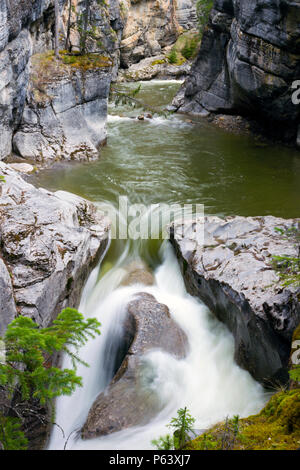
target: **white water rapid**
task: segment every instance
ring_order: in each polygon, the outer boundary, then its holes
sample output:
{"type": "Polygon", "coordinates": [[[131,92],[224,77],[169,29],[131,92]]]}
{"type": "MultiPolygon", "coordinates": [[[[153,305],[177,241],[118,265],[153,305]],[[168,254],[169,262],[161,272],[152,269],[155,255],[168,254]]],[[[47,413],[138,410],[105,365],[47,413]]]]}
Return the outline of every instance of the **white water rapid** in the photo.
{"type": "MultiPolygon", "coordinates": [[[[150,287],[139,285],[124,287],[119,287],[124,271],[124,265],[139,253],[139,242],[133,242],[134,250],[130,250],[130,242],[126,243],[118,259],[107,273],[99,277],[99,267],[93,271],[86,285],[79,310],[87,316],[96,317],[101,323],[101,335],[87,344],[80,352],[81,358],[89,364],[89,368],[82,366],[78,367],[78,373],[83,379],[83,387],[78,389],[71,397],[60,397],[56,404],[56,422],[64,431],[65,437],[58,427],[54,425],[48,449],[55,449],[109,449],[152,449],[151,440],[168,433],[166,426],[177,413],[178,409],[186,406],[196,419],[195,429],[203,430],[228,416],[238,415],[244,417],[257,412],[265,405],[266,397],[263,388],[245,371],[239,368],[234,361],[234,343],[233,338],[225,326],[218,322],[205,306],[186,292],[181,273],[171,245],[167,242],[163,243],[160,249],[161,262],[155,269],[155,285],[150,287]],[[186,333],[189,341],[189,353],[185,359],[177,360],[164,352],[156,350],[147,354],[146,363],[151,373],[152,379],[149,383],[149,388],[157,392],[164,406],[162,412],[146,425],[129,429],[96,439],[82,441],[77,432],[84,423],[90,408],[100,391],[104,390],[112,377],[113,356],[119,339],[122,335],[121,326],[127,305],[134,294],[139,292],[147,292],[152,294],[158,301],[167,305],[174,319],[186,333]]],[[[69,358],[64,358],[63,367],[70,366],[69,358]]]]}

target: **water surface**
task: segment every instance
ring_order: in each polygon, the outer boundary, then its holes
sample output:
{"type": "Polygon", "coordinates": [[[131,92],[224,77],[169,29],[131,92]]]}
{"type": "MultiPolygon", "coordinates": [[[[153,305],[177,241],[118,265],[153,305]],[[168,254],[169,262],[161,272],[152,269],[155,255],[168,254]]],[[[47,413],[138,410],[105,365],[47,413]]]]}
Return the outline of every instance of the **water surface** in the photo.
{"type": "MultiPolygon", "coordinates": [[[[78,373],[83,377],[83,387],[70,397],[60,397],[57,401],[56,420],[64,430],[65,436],[54,426],[49,449],[62,449],[66,444],[68,449],[140,449],[151,448],[151,440],[167,433],[166,425],[181,407],[187,406],[196,420],[196,429],[204,429],[221,420],[235,415],[246,416],[258,412],[268,399],[265,390],[247,373],[234,363],[234,340],[229,332],[198,299],[191,297],[186,291],[177,261],[170,244],[151,240],[114,240],[102,263],[93,271],[84,290],[80,309],[87,317],[96,316],[102,324],[100,337],[89,342],[79,355],[90,364],[90,368],[79,367],[78,373]],[[152,293],[158,301],[167,305],[173,318],[186,333],[190,351],[184,360],[176,360],[162,350],[149,352],[144,359],[144,371],[149,391],[160,400],[163,410],[146,425],[129,429],[104,437],[83,442],[78,434],[97,395],[107,387],[111,378],[111,367],[117,339],[123,334],[122,326],[128,302],[140,291],[152,293]],[[133,260],[142,260],[154,271],[155,284],[149,288],[139,284],[124,288],[120,284],[133,260]]],[[[300,153],[282,146],[263,144],[251,137],[237,136],[225,132],[202,120],[175,115],[166,118],[160,115],[141,121],[135,119],[143,110],[126,107],[116,107],[111,103],[108,122],[108,145],[102,149],[98,162],[60,164],[35,176],[34,183],[52,190],[66,190],[80,195],[101,205],[105,202],[118,212],[118,196],[127,196],[130,203],[144,203],[147,207],[156,203],[204,204],[206,214],[232,215],[270,215],[296,218],[299,214],[300,153]]],[[[143,83],[139,98],[151,105],[163,109],[170,101],[180,85],[175,82],[156,82],[143,83]]],[[[70,367],[70,361],[65,357],[63,367],[70,367]]],[[[129,89],[137,85],[127,85],[129,89]]]]}

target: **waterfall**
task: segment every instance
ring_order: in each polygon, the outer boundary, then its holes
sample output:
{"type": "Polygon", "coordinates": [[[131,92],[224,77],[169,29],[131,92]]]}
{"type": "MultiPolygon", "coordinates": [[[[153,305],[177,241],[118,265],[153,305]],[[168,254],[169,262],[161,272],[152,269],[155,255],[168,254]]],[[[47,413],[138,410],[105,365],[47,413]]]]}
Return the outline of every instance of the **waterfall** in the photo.
{"type": "MultiPolygon", "coordinates": [[[[116,247],[122,241],[114,241],[115,246],[110,247],[116,255],[110,269],[102,276],[99,267],[92,272],[84,290],[79,310],[87,317],[96,317],[101,323],[101,335],[93,340],[80,350],[80,357],[89,364],[88,368],[80,365],[77,372],[83,379],[83,387],[77,389],[73,395],[58,398],[56,404],[56,422],[60,427],[54,425],[48,449],[63,449],[67,440],[66,449],[151,449],[151,440],[168,433],[166,426],[177,413],[178,409],[186,406],[196,419],[195,428],[199,430],[205,429],[223,419],[237,415],[244,417],[257,412],[263,407],[266,401],[266,395],[263,389],[246,371],[239,368],[234,361],[234,339],[225,326],[219,322],[201,302],[187,293],[176,257],[170,244],[165,240],[156,254],[156,266],[154,270],[155,282],[153,286],[134,285],[127,287],[119,285],[126,270],[126,265],[139,255],[149,259],[149,241],[124,241],[120,249],[116,247]],[[150,391],[157,394],[162,404],[162,411],[147,424],[90,440],[81,440],[79,432],[97,395],[106,388],[113,376],[117,351],[123,338],[122,325],[128,304],[135,294],[141,292],[151,293],[159,302],[167,305],[173,318],[187,335],[189,346],[188,354],[184,359],[178,360],[161,350],[149,351],[143,359],[145,375],[150,376],[149,385],[150,391]]],[[[62,367],[70,367],[70,360],[65,356],[62,367]]]]}

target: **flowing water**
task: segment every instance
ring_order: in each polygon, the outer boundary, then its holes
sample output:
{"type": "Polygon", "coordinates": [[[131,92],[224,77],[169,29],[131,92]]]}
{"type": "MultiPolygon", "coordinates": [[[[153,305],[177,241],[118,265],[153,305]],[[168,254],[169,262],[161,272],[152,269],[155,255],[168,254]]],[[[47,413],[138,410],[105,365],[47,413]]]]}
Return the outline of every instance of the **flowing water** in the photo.
{"type": "MultiPolygon", "coordinates": [[[[78,372],[83,378],[83,386],[70,397],[62,397],[57,400],[56,421],[64,430],[65,435],[54,425],[49,449],[62,449],[68,436],[67,449],[151,449],[151,440],[167,433],[166,425],[181,407],[187,406],[196,420],[195,428],[204,429],[227,416],[246,416],[259,411],[263,406],[267,397],[261,386],[235,364],[233,338],[224,325],[220,324],[201,302],[187,294],[175,255],[169,243],[152,240],[113,240],[103,262],[92,273],[84,289],[80,309],[87,316],[97,317],[101,323],[101,336],[89,342],[80,352],[81,358],[90,364],[89,368],[80,365],[78,372]],[[190,345],[186,359],[178,360],[160,350],[149,352],[144,359],[144,372],[149,390],[159,398],[162,411],[146,425],[118,432],[108,436],[86,441],[81,440],[78,433],[96,396],[105,389],[112,377],[117,344],[122,334],[122,321],[126,313],[126,306],[136,293],[141,291],[153,294],[159,302],[168,305],[172,316],[186,333],[190,345]],[[148,287],[138,285],[123,287],[119,285],[132,260],[142,259],[155,273],[155,285],[148,287]]],[[[64,189],[78,194],[97,203],[101,207],[108,205],[117,212],[118,196],[127,196],[130,203],[142,203],[148,206],[156,203],[205,204],[206,214],[272,215],[287,217],[298,217],[300,164],[299,152],[284,147],[258,143],[254,138],[230,135],[196,118],[191,123],[185,116],[157,117],[142,122],[131,118],[141,111],[111,105],[108,122],[109,140],[98,162],[62,165],[42,172],[34,178],[34,183],[52,190],[64,189]]],[[[170,102],[179,85],[175,81],[143,83],[140,97],[149,104],[162,107],[170,102]]],[[[69,360],[64,358],[64,367],[69,366],[69,360]]]]}

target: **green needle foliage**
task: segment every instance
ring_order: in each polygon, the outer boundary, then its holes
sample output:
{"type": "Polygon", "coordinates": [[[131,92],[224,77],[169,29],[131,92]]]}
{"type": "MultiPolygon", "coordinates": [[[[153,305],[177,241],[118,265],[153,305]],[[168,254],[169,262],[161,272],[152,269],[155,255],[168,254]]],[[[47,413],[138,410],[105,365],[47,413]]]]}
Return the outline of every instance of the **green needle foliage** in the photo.
{"type": "Polygon", "coordinates": [[[199,30],[202,35],[203,33],[205,28],[208,22],[210,13],[213,7],[214,0],[198,0],[196,6],[198,20],[199,30]]]}
{"type": "Polygon", "coordinates": [[[168,61],[171,64],[176,64],[178,60],[177,52],[175,48],[173,47],[170,52],[168,56],[167,55],[168,61]]]}
{"type": "Polygon", "coordinates": [[[193,434],[195,435],[193,427],[195,420],[191,415],[186,407],[177,411],[177,417],[171,419],[170,424],[166,426],[173,429],[173,437],[169,435],[164,436],[152,441],[152,445],[156,447],[159,450],[179,450],[183,449],[186,443],[191,439],[189,435],[193,434]]]}
{"type": "Polygon", "coordinates": [[[300,384],[300,365],[295,365],[293,369],[289,371],[290,378],[295,382],[299,382],[300,384]]]}
{"type": "Polygon", "coordinates": [[[0,415],[0,443],[2,443],[4,450],[27,450],[28,441],[24,435],[21,429],[21,424],[18,418],[6,417],[0,415]]]}
{"type": "MultiPolygon", "coordinates": [[[[82,378],[76,375],[76,367],[78,363],[86,365],[78,356],[78,351],[88,340],[100,334],[99,328],[100,324],[97,320],[92,318],[85,320],[82,314],[75,309],[67,308],[61,312],[51,326],[47,328],[40,328],[32,319],[21,316],[15,319],[7,328],[3,341],[5,348],[5,355],[0,361],[0,387],[10,399],[16,396],[16,389],[22,401],[38,400],[41,405],[47,404],[60,395],[71,395],[76,387],[82,385],[82,378]],[[60,369],[51,365],[54,354],[62,351],[71,357],[73,369],[60,369]]],[[[3,431],[0,430],[0,440],[5,448],[10,449],[11,445],[12,433],[16,433],[18,429],[15,422],[0,414],[3,431]]]]}

